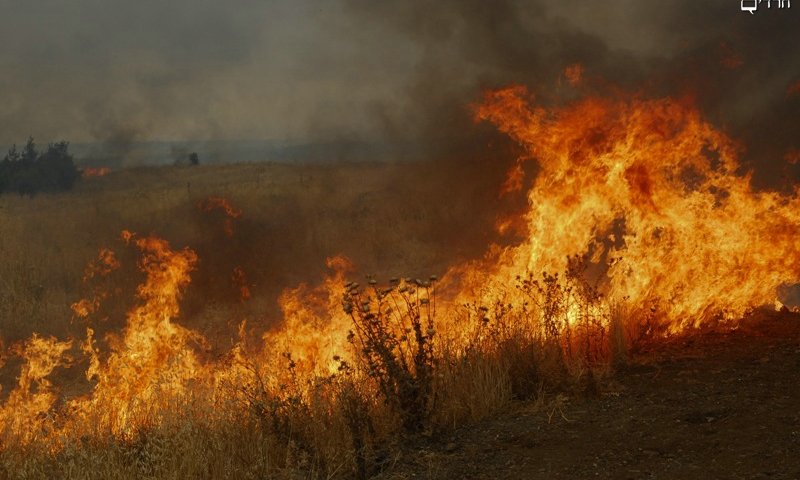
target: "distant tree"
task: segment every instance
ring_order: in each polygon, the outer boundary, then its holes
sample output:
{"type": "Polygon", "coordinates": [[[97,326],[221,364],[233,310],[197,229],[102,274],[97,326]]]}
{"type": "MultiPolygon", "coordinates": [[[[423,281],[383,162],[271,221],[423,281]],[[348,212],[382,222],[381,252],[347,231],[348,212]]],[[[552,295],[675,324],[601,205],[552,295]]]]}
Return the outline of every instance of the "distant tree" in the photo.
{"type": "Polygon", "coordinates": [[[189,154],[189,161],[190,165],[195,166],[199,165],[199,155],[195,152],[193,152],[189,154]]]}
{"type": "Polygon", "coordinates": [[[0,193],[13,191],[21,195],[33,195],[39,192],[48,192],[68,190],[72,187],[80,175],[68,150],[68,143],[64,141],[48,145],[47,151],[39,152],[36,148],[33,138],[29,138],[22,151],[17,150],[16,144],[12,147],[0,163],[0,193]]]}

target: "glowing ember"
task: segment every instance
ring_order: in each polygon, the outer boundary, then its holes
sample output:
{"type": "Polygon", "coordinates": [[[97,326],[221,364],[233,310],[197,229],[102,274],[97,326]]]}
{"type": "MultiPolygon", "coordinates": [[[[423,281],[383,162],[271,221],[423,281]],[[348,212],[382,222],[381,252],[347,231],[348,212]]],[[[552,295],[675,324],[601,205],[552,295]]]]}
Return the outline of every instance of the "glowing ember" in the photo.
{"type": "Polygon", "coordinates": [[[799,80],[789,86],[787,90],[787,96],[793,96],[799,94],[800,94],[800,80],[799,80]]]}
{"type": "Polygon", "coordinates": [[[231,205],[225,198],[212,196],[207,198],[198,204],[198,208],[202,211],[207,212],[218,210],[222,211],[225,215],[225,219],[223,223],[223,229],[227,237],[232,237],[234,232],[233,220],[240,218],[242,212],[231,205]]]}
{"type": "Polygon", "coordinates": [[[565,68],[564,73],[564,77],[571,86],[575,87],[580,85],[583,80],[584,70],[582,64],[572,64],[565,68]]]}
{"type": "Polygon", "coordinates": [[[231,279],[234,285],[238,287],[240,293],[240,297],[241,301],[245,301],[251,298],[250,286],[246,275],[244,271],[241,267],[238,266],[234,268],[231,279]]]}
{"type": "Polygon", "coordinates": [[[791,149],[784,154],[784,159],[788,164],[792,165],[796,165],[800,164],[800,149],[791,149]]]}
{"type": "Polygon", "coordinates": [[[82,169],[81,174],[83,178],[100,177],[105,176],[112,172],[109,167],[86,167],[82,169]]]}

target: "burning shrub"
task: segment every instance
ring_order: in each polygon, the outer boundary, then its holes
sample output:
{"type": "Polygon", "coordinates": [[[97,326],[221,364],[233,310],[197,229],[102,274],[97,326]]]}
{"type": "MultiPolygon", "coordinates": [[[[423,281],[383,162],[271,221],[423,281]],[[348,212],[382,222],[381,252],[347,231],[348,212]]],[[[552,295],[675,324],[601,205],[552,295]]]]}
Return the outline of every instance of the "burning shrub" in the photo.
{"type": "Polygon", "coordinates": [[[432,281],[412,280],[394,281],[392,285],[381,289],[373,279],[367,292],[354,283],[349,283],[343,296],[343,309],[353,320],[353,328],[348,337],[358,352],[368,375],[376,381],[383,396],[398,412],[404,429],[409,432],[420,432],[425,425],[430,414],[433,375],[435,366],[434,352],[435,324],[435,294],[432,281]]]}

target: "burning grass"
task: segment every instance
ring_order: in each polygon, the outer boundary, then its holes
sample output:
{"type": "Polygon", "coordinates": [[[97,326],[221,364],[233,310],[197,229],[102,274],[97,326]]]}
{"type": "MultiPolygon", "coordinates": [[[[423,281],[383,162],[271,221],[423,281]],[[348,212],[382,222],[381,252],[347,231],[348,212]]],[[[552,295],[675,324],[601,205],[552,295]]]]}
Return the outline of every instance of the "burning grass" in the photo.
{"type": "MultiPolygon", "coordinates": [[[[0,461],[9,477],[154,478],[368,477],[391,467],[398,443],[412,437],[437,435],[553,390],[597,394],[599,378],[643,342],[711,326],[733,327],[749,309],[774,302],[779,287],[800,280],[800,225],[798,195],[754,191],[738,166],[735,143],[703,120],[691,104],[669,100],[584,100],[560,109],[537,108],[524,90],[514,88],[490,93],[475,113],[510,135],[526,151],[506,183],[509,191],[523,186],[521,163],[535,159],[541,168],[528,193],[528,211],[513,223],[524,240],[510,247],[492,246],[483,259],[454,266],[441,278],[398,278],[383,282],[368,276],[363,286],[351,281],[352,267],[344,257],[328,258],[329,275],[318,285],[286,289],[279,299],[283,321],[256,339],[243,321],[230,349],[216,357],[205,335],[180,323],[180,303],[199,261],[192,249],[175,250],[163,239],[123,232],[124,241],[139,252],[138,267],[145,276],[123,330],[98,340],[89,326],[82,341],[35,336],[11,349],[21,370],[17,384],[0,411],[0,461]],[[70,366],[85,371],[85,380],[68,396],[51,381],[53,371],[70,366]]],[[[216,196],[200,208],[225,212],[224,235],[231,239],[242,211],[216,196]]],[[[119,267],[118,256],[103,250],[86,276],[103,276],[119,267]]],[[[99,294],[73,307],[78,314],[97,310],[107,296],[99,294]]],[[[235,274],[237,288],[247,287],[247,276],[235,274]]]]}
{"type": "MultiPolygon", "coordinates": [[[[399,279],[382,286],[370,279],[365,286],[344,282],[342,272],[335,272],[324,287],[325,295],[339,299],[338,311],[349,320],[350,333],[325,356],[315,343],[294,345],[298,355],[284,349],[298,332],[283,330],[267,333],[264,344],[253,349],[243,338],[224,361],[204,365],[197,356],[197,348],[188,343],[193,334],[173,323],[175,302],[187,280],[193,256],[185,251],[170,251],[159,239],[130,237],[145,254],[140,266],[148,271],[148,281],[138,289],[142,304],[131,312],[128,327],[107,356],[95,349],[90,331],[83,350],[92,360],[86,374],[91,383],[91,392],[61,405],[47,375],[66,362],[71,343],[35,337],[25,346],[23,376],[3,409],[3,465],[12,476],[88,478],[161,478],[168,477],[255,478],[268,475],[351,476],[365,478],[389,467],[398,435],[433,435],[503,410],[515,399],[531,399],[545,387],[561,383],[590,365],[584,362],[557,331],[539,327],[538,322],[558,322],[545,315],[558,315],[557,306],[548,304],[545,309],[514,312],[510,306],[465,306],[461,314],[447,322],[436,318],[436,280],[399,279]]],[[[559,289],[540,301],[561,304],[568,289],[559,289]]]]}

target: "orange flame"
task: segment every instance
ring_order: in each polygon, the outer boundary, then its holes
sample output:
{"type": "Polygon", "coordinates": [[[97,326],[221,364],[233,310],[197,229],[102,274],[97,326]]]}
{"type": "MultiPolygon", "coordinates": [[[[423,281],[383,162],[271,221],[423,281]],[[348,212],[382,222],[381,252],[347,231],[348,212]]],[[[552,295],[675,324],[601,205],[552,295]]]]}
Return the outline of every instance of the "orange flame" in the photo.
{"type": "Polygon", "coordinates": [[[108,167],[84,167],[81,172],[82,177],[86,178],[95,177],[100,177],[108,175],[112,170],[108,167]]]}
{"type": "Polygon", "coordinates": [[[5,444],[15,441],[23,443],[27,443],[44,430],[52,428],[51,419],[46,415],[52,408],[57,398],[57,394],[47,377],[58,367],[67,364],[70,360],[64,353],[72,347],[72,341],[60,342],[53,337],[45,338],[35,334],[22,345],[15,346],[13,353],[25,361],[15,387],[0,410],[0,436],[5,444]]]}
{"type": "Polygon", "coordinates": [[[528,196],[528,240],[521,245],[491,253],[483,263],[453,271],[497,286],[512,285],[517,276],[533,272],[565,272],[569,256],[589,256],[606,267],[605,293],[609,298],[624,299],[639,305],[659,304],[669,330],[705,323],[720,314],[730,319],[741,315],[750,307],[773,303],[779,285],[800,280],[800,202],[797,195],[783,196],[775,192],[754,192],[748,175],[740,176],[735,143],[704,121],[693,105],[672,100],[608,100],[590,98],[560,109],[547,110],[533,105],[525,88],[515,87],[488,93],[484,104],[476,109],[477,118],[493,122],[522,146],[542,168],[528,196]]]}
{"type": "MultiPolygon", "coordinates": [[[[120,263],[117,259],[113,251],[104,248],[100,250],[97,259],[89,264],[85,270],[83,280],[85,283],[96,277],[104,277],[120,267],[120,263]]],[[[99,309],[101,300],[106,296],[106,292],[96,291],[91,299],[82,299],[72,304],[71,308],[76,315],[80,318],[85,318],[99,309]]]]}
{"type": "Polygon", "coordinates": [[[144,253],[139,268],[147,274],[147,280],[138,287],[137,294],[142,303],[129,313],[127,326],[120,338],[113,338],[110,356],[101,366],[94,346],[93,333],[89,328],[83,350],[92,359],[87,375],[97,381],[91,397],[73,403],[73,407],[82,412],[99,417],[100,424],[116,433],[124,433],[137,424],[139,415],[143,415],[160,400],[172,398],[185,392],[189,380],[197,377],[201,367],[189,343],[193,341],[202,341],[197,334],[173,322],[179,313],[179,301],[183,291],[190,281],[189,272],[194,268],[197,258],[192,250],[172,251],[166,241],[153,237],[139,238],[131,232],[125,232],[123,237],[132,242],[144,253]]]}
{"type": "Polygon", "coordinates": [[[223,223],[223,229],[227,237],[232,237],[234,232],[233,224],[233,220],[239,218],[242,212],[234,207],[224,198],[211,196],[207,198],[198,204],[199,209],[204,212],[210,212],[216,210],[220,210],[224,213],[226,217],[223,223]]]}
{"type": "Polygon", "coordinates": [[[227,216],[231,218],[239,218],[242,212],[234,207],[224,198],[211,196],[207,198],[199,204],[199,208],[203,211],[208,212],[218,209],[222,210],[225,214],[227,216]]]}
{"type": "Polygon", "coordinates": [[[250,286],[248,281],[247,276],[244,271],[241,267],[238,266],[234,268],[231,279],[234,285],[238,287],[240,293],[240,297],[241,301],[245,301],[251,298],[250,286]]]}
{"type": "Polygon", "coordinates": [[[575,87],[579,86],[583,82],[584,70],[583,66],[579,63],[575,63],[566,67],[563,73],[564,77],[571,86],[575,87]]]}
{"type": "Polygon", "coordinates": [[[784,159],[788,164],[792,165],[796,165],[800,164],[800,149],[790,149],[784,154],[784,159]]]}
{"type": "Polygon", "coordinates": [[[275,353],[291,352],[295,356],[295,360],[308,370],[322,369],[324,373],[329,373],[325,368],[336,369],[332,357],[345,355],[347,351],[347,332],[351,325],[351,319],[342,311],[341,296],[346,284],[346,276],[353,268],[349,260],[343,257],[327,258],[326,265],[334,272],[320,285],[313,288],[303,284],[293,289],[287,289],[280,295],[279,302],[283,315],[283,321],[279,328],[264,335],[265,347],[275,353]]]}
{"type": "Polygon", "coordinates": [[[732,48],[731,45],[726,42],[721,42],[719,48],[721,56],[720,63],[725,69],[734,70],[741,68],[745,62],[741,55],[732,48]]]}

